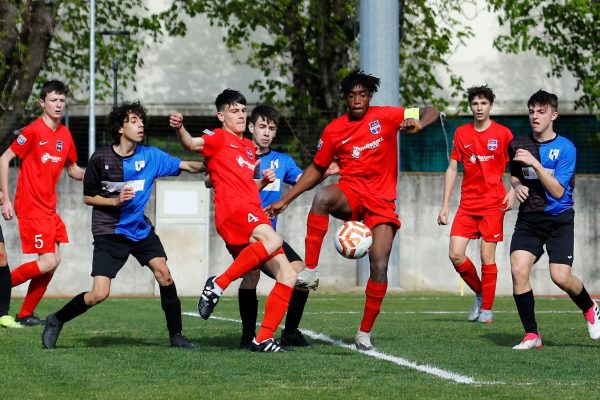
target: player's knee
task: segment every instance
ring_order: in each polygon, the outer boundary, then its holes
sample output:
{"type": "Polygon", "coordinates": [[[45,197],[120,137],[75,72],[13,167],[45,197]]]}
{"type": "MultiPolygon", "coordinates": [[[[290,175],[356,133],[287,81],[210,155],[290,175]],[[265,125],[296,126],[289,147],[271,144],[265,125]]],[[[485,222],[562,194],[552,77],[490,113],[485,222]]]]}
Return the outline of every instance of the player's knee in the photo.
{"type": "Polygon", "coordinates": [[[8,263],[7,258],[7,256],[5,252],[4,251],[0,251],[0,268],[2,267],[6,267],[8,263]]]}
{"type": "Polygon", "coordinates": [[[554,283],[563,290],[568,287],[570,280],[571,276],[570,274],[565,272],[560,271],[562,272],[551,271],[551,278],[554,283]]]}
{"type": "Polygon", "coordinates": [[[371,261],[370,268],[370,278],[377,282],[382,282],[387,280],[387,273],[388,267],[387,262],[377,261],[371,261]]]}
{"type": "Polygon", "coordinates": [[[154,271],[155,278],[159,284],[159,285],[163,286],[167,286],[173,283],[173,280],[171,276],[170,271],[165,265],[164,267],[158,268],[154,271]]]}
{"type": "Polygon", "coordinates": [[[89,297],[88,295],[86,303],[89,306],[94,306],[104,301],[109,297],[110,291],[108,290],[102,289],[104,290],[94,290],[88,293],[89,297]]]}
{"type": "Polygon", "coordinates": [[[513,282],[518,283],[526,282],[529,278],[529,273],[528,269],[517,265],[512,265],[511,268],[511,273],[513,282]]]}
{"type": "Polygon", "coordinates": [[[329,191],[325,190],[319,190],[315,195],[313,199],[311,211],[317,211],[326,212],[332,208],[336,204],[337,198],[334,194],[329,191]]]}

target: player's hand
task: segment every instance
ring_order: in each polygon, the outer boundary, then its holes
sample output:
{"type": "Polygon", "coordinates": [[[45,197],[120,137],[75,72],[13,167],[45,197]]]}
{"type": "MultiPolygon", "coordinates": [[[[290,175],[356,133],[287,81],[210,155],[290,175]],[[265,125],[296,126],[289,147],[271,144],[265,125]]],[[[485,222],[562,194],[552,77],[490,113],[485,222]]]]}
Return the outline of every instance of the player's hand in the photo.
{"type": "Polygon", "coordinates": [[[273,170],[269,168],[262,171],[262,181],[264,185],[265,186],[275,181],[276,180],[276,176],[274,171],[273,170]]]}
{"type": "Polygon", "coordinates": [[[511,190],[506,195],[503,200],[503,204],[506,206],[504,210],[504,211],[508,211],[512,209],[514,205],[515,197],[515,191],[512,187],[511,190]]]}
{"type": "Polygon", "coordinates": [[[171,128],[178,129],[182,127],[183,123],[183,115],[180,113],[172,113],[169,119],[169,124],[171,128]]]}
{"type": "Polygon", "coordinates": [[[403,121],[400,126],[399,129],[401,132],[409,134],[413,134],[419,132],[422,128],[422,124],[420,120],[412,119],[413,118],[408,118],[403,121]]]}
{"type": "Polygon", "coordinates": [[[125,187],[119,194],[117,198],[117,206],[119,206],[135,197],[135,192],[133,188],[131,187],[125,187]]]}
{"type": "Polygon", "coordinates": [[[14,217],[14,212],[12,204],[10,200],[7,196],[5,198],[3,195],[2,206],[1,204],[2,215],[5,220],[10,220],[14,217]]]}
{"type": "Polygon", "coordinates": [[[535,168],[536,164],[540,164],[538,160],[527,150],[523,149],[518,149],[515,154],[515,156],[513,160],[535,168]]]}
{"type": "Polygon", "coordinates": [[[317,290],[319,283],[319,273],[318,268],[311,269],[307,268],[303,268],[305,269],[297,275],[297,279],[296,283],[295,288],[302,290],[317,290]]]}
{"type": "Polygon", "coordinates": [[[438,216],[437,221],[438,225],[448,225],[449,208],[447,207],[442,207],[442,208],[438,216]]]}
{"type": "Polygon", "coordinates": [[[286,205],[283,201],[279,200],[271,204],[264,208],[265,214],[271,219],[272,219],[276,216],[281,213],[287,208],[287,203],[286,205]]]}
{"type": "Polygon", "coordinates": [[[515,187],[515,192],[517,197],[520,202],[522,202],[526,201],[529,195],[529,189],[527,186],[523,185],[517,185],[519,186],[515,187]]]}

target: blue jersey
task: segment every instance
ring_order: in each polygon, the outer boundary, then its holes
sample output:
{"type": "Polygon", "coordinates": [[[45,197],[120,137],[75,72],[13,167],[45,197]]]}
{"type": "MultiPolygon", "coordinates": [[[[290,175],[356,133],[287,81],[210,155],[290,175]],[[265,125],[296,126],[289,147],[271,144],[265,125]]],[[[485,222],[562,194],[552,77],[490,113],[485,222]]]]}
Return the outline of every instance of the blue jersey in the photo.
{"type": "MultiPolygon", "coordinates": [[[[289,155],[272,150],[268,152],[256,156],[260,159],[261,177],[262,171],[270,168],[275,172],[276,180],[268,185],[260,191],[261,202],[264,207],[276,201],[280,200],[283,182],[291,185],[295,185],[303,171],[297,165],[293,158],[289,155]]],[[[270,221],[275,230],[277,221],[277,216],[270,221]]]]}
{"type": "Polygon", "coordinates": [[[510,159],[514,158],[516,151],[521,148],[529,151],[535,158],[539,160],[545,170],[557,179],[564,189],[564,193],[561,198],[556,199],[549,194],[541,183],[534,169],[515,161],[511,161],[511,175],[519,178],[523,184],[529,188],[529,198],[520,205],[519,211],[529,212],[534,211],[542,211],[553,216],[559,215],[573,207],[573,194],[575,177],[576,149],[573,143],[564,137],[557,135],[554,139],[544,142],[538,142],[530,135],[526,137],[514,138],[510,145],[510,159]]]}
{"type": "Polygon", "coordinates": [[[157,148],[138,145],[132,155],[125,157],[118,155],[111,146],[104,147],[96,151],[91,157],[84,176],[84,195],[92,197],[99,195],[108,198],[118,197],[120,191],[127,187],[132,187],[135,191],[135,198],[125,202],[121,207],[102,207],[94,206],[92,213],[92,232],[94,236],[109,234],[121,234],[133,241],[139,241],[147,237],[153,228],[151,222],[144,214],[144,210],[150,198],[155,179],[164,176],[174,176],[179,175],[180,171],[179,167],[181,160],[168,154],[157,148]]]}

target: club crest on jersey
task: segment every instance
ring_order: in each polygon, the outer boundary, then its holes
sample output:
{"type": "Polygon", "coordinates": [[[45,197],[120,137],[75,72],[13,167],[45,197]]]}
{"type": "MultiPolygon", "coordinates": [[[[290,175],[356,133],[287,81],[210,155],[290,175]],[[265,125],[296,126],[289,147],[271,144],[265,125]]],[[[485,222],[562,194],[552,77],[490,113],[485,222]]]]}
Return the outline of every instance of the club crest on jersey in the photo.
{"type": "Polygon", "coordinates": [[[20,145],[24,145],[25,144],[27,140],[24,136],[20,134],[17,139],[17,143],[20,145]]]}
{"type": "Polygon", "coordinates": [[[278,169],[279,165],[279,159],[274,159],[276,160],[271,160],[270,167],[270,169],[274,170],[278,169]]]}
{"type": "Polygon", "coordinates": [[[145,160],[138,160],[140,161],[135,161],[135,168],[138,172],[142,170],[145,166],[145,160]]]}
{"type": "Polygon", "coordinates": [[[381,131],[381,126],[378,120],[376,120],[369,123],[369,129],[371,133],[375,135],[380,133],[381,131]]]}
{"type": "Polygon", "coordinates": [[[548,156],[550,160],[557,160],[559,156],[560,150],[558,149],[551,149],[548,156]]]}
{"type": "Polygon", "coordinates": [[[488,150],[493,151],[495,151],[498,147],[498,140],[496,139],[489,139],[487,145],[488,150]]]}
{"type": "Polygon", "coordinates": [[[247,148],[247,152],[248,156],[252,161],[253,158],[253,154],[251,149],[249,148],[247,148]]]}
{"type": "Polygon", "coordinates": [[[56,150],[57,152],[61,152],[63,148],[63,142],[61,140],[57,140],[56,145],[56,150]]]}
{"type": "Polygon", "coordinates": [[[317,151],[321,150],[323,143],[322,139],[319,139],[317,146],[317,151]]]}
{"type": "Polygon", "coordinates": [[[214,135],[214,132],[208,129],[204,129],[203,132],[203,134],[210,136],[214,135]]]}

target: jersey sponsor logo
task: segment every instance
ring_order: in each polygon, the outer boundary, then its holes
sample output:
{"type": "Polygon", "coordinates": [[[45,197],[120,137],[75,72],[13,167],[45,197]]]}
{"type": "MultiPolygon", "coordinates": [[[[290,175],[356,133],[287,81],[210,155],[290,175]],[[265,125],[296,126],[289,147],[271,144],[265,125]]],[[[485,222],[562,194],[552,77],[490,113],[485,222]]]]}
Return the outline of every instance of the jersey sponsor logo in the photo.
{"type": "Polygon", "coordinates": [[[20,145],[24,145],[25,144],[27,140],[24,136],[20,134],[17,139],[17,143],[20,145]]]}
{"type": "Polygon", "coordinates": [[[139,161],[135,161],[135,168],[137,172],[141,171],[144,167],[145,169],[145,160],[137,160],[139,161]]]}
{"type": "Polygon", "coordinates": [[[378,120],[374,120],[376,121],[373,121],[368,124],[370,132],[375,135],[380,133],[381,131],[381,126],[378,120]]]}
{"type": "MultiPolygon", "coordinates": [[[[539,178],[534,168],[529,166],[525,166],[527,167],[522,167],[522,171],[523,175],[526,180],[532,180],[539,179],[539,178]]],[[[554,176],[554,169],[546,168],[544,168],[547,173],[552,176],[554,176]]]]}
{"type": "Polygon", "coordinates": [[[255,165],[245,160],[244,160],[242,156],[238,156],[236,159],[237,163],[242,167],[244,166],[254,171],[255,167],[255,165]]]}
{"type": "Polygon", "coordinates": [[[383,140],[384,139],[380,137],[374,141],[367,144],[361,147],[355,146],[354,147],[351,154],[355,158],[359,158],[363,150],[370,150],[378,148],[383,140]]]}
{"type": "Polygon", "coordinates": [[[252,161],[254,157],[253,154],[252,149],[248,148],[246,148],[248,156],[252,161]]]}
{"type": "Polygon", "coordinates": [[[322,139],[319,139],[317,146],[317,151],[321,150],[323,143],[322,139]]]}
{"type": "Polygon", "coordinates": [[[259,221],[258,217],[254,216],[252,213],[248,213],[248,223],[251,223],[259,221]]]}
{"type": "Polygon", "coordinates": [[[131,181],[123,182],[101,181],[102,189],[109,192],[119,192],[126,188],[132,188],[135,192],[144,190],[145,184],[145,180],[133,180],[131,181]]]}
{"type": "Polygon", "coordinates": [[[208,129],[204,129],[206,130],[203,130],[203,133],[209,136],[215,135],[214,134],[214,132],[208,129]]]}
{"type": "Polygon", "coordinates": [[[61,140],[57,140],[56,144],[56,148],[57,152],[61,152],[63,148],[63,142],[61,140]]]}
{"type": "Polygon", "coordinates": [[[488,155],[484,156],[472,154],[469,159],[471,163],[475,164],[477,162],[487,162],[494,159],[496,157],[493,155],[488,155]]]}
{"type": "Polygon", "coordinates": [[[41,141],[40,140],[39,145],[42,146],[48,143],[48,141],[41,141]]]}
{"type": "Polygon", "coordinates": [[[46,152],[41,157],[42,164],[43,163],[47,163],[49,161],[53,163],[57,163],[61,162],[62,158],[63,157],[53,156],[46,152]]]}
{"type": "Polygon", "coordinates": [[[342,144],[346,144],[349,140],[351,140],[352,137],[350,137],[341,141],[342,144]]]}
{"type": "Polygon", "coordinates": [[[498,147],[498,140],[496,139],[489,139],[487,143],[487,146],[488,150],[493,151],[495,151],[498,147]]]}
{"type": "Polygon", "coordinates": [[[274,159],[276,160],[271,160],[270,165],[270,169],[275,170],[279,168],[279,159],[274,159]]]}
{"type": "Polygon", "coordinates": [[[550,160],[557,160],[559,156],[560,150],[558,149],[551,149],[548,156],[550,160]]]}

